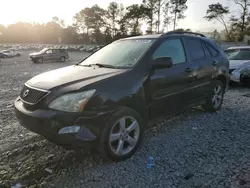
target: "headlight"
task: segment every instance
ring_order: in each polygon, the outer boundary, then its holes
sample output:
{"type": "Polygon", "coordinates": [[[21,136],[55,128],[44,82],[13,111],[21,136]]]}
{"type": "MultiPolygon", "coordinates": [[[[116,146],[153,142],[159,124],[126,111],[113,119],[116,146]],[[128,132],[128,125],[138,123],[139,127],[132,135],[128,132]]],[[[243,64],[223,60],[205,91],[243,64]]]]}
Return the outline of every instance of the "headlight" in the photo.
{"type": "Polygon", "coordinates": [[[69,112],[79,112],[83,111],[84,108],[88,101],[92,96],[95,92],[97,90],[93,89],[95,90],[91,90],[78,93],[66,94],[61,96],[54,100],[49,104],[49,108],[62,111],[69,112]]]}

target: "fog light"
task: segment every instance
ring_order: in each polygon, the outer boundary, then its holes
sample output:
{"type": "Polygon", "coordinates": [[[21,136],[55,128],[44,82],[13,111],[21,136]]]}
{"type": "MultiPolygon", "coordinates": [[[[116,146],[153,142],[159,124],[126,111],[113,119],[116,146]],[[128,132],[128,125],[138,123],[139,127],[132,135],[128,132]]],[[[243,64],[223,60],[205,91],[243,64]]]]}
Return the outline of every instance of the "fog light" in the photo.
{"type": "Polygon", "coordinates": [[[79,131],[81,127],[79,126],[68,126],[70,127],[65,127],[61,128],[58,132],[58,134],[66,134],[75,133],[79,132],[79,131]]]}

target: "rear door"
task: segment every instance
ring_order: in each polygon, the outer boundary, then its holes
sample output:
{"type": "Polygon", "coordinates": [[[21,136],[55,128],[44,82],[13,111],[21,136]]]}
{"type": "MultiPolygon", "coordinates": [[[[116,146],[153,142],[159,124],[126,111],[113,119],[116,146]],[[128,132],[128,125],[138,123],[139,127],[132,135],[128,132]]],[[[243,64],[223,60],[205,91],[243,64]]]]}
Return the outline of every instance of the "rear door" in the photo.
{"type": "Polygon", "coordinates": [[[185,46],[187,50],[188,56],[188,62],[193,66],[191,67],[195,67],[195,74],[193,82],[191,83],[190,84],[191,91],[194,101],[199,100],[205,97],[206,96],[210,86],[210,84],[212,80],[215,75],[216,70],[215,72],[214,66],[216,66],[216,63],[214,63],[211,55],[204,43],[203,43],[201,39],[192,37],[185,37],[185,46]]]}
{"type": "Polygon", "coordinates": [[[52,60],[59,60],[60,58],[60,50],[58,49],[53,49],[52,52],[52,60]]]}
{"type": "Polygon", "coordinates": [[[185,50],[181,38],[177,37],[172,37],[162,41],[153,53],[151,60],[161,57],[171,57],[174,64],[171,68],[152,70],[150,78],[150,86],[149,86],[151,115],[155,116],[161,112],[169,113],[173,113],[179,110],[188,104],[192,97],[189,94],[189,84],[192,80],[191,72],[187,71],[187,70],[191,69],[190,65],[187,61],[185,50]]]}

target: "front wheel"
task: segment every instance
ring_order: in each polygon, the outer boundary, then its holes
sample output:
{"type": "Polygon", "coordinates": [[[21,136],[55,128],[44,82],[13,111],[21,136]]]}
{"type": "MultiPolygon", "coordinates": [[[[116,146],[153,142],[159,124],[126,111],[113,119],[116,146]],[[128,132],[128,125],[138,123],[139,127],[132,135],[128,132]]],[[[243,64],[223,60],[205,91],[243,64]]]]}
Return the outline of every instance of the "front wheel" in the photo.
{"type": "Polygon", "coordinates": [[[126,159],[132,156],[138,149],[142,141],[144,132],[143,120],[137,112],[132,109],[124,107],[112,115],[106,123],[105,127],[102,132],[100,138],[100,152],[106,159],[114,161],[121,161],[126,159]]]}
{"type": "Polygon", "coordinates": [[[39,63],[43,63],[43,58],[38,58],[36,61],[39,63]]]}
{"type": "Polygon", "coordinates": [[[215,80],[212,84],[212,87],[208,97],[205,105],[203,105],[203,108],[207,111],[211,112],[215,112],[219,110],[221,107],[223,102],[225,90],[223,83],[219,80],[215,80]]]}
{"type": "Polygon", "coordinates": [[[60,61],[63,62],[67,61],[66,60],[66,58],[62,56],[61,58],[60,56],[60,61]]]}

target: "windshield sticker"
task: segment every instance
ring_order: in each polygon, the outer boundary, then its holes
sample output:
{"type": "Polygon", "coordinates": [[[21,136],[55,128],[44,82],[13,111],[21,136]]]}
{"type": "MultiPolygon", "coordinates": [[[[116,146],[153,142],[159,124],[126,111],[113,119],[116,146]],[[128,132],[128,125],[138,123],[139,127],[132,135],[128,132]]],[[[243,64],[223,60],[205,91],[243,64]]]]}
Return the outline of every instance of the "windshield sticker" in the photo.
{"type": "Polygon", "coordinates": [[[140,43],[149,43],[153,40],[135,40],[135,42],[140,43]]]}

